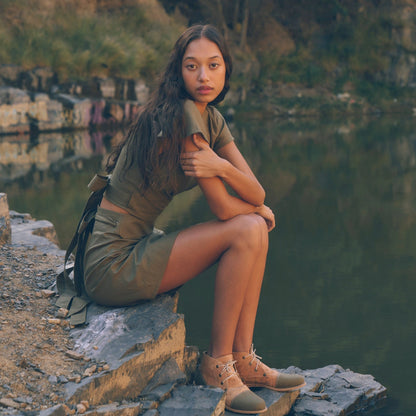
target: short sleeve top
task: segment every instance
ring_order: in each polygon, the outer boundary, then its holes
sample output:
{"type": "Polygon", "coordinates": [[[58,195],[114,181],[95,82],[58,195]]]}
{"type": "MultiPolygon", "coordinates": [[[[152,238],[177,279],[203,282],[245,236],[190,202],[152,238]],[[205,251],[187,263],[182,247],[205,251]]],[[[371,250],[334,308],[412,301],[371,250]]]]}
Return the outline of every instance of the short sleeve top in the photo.
{"type": "MultiPolygon", "coordinates": [[[[148,188],[143,194],[140,189],[142,179],[138,166],[132,166],[124,173],[122,168],[126,157],[126,146],[121,152],[105,194],[106,198],[111,202],[123,208],[130,214],[142,222],[148,232],[153,228],[154,222],[176,193],[182,192],[193,187],[197,184],[195,178],[187,177],[179,165],[176,174],[176,186],[170,185],[163,189],[148,188]]],[[[184,105],[185,132],[187,137],[199,132],[215,152],[222,147],[234,140],[232,135],[223,117],[217,109],[209,105],[202,115],[192,100],[185,100],[184,105]]]]}

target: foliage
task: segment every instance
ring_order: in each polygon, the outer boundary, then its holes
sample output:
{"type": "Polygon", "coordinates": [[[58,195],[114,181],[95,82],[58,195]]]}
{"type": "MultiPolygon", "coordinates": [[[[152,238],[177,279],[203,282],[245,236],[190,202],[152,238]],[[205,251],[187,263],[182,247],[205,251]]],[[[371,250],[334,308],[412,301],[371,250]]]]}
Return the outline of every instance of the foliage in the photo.
{"type": "Polygon", "coordinates": [[[221,0],[212,1],[202,0],[161,0],[167,10],[179,9],[190,20],[214,23],[224,31],[233,44],[235,53],[240,61],[243,51],[247,60],[260,62],[260,71],[257,77],[250,73],[245,74],[246,80],[253,80],[257,88],[279,83],[293,83],[308,87],[323,84],[337,92],[341,92],[347,83],[363,92],[372,93],[371,85],[376,81],[379,86],[386,70],[390,64],[392,50],[396,47],[393,41],[393,33],[394,19],[388,6],[377,0],[318,0],[314,1],[302,0],[295,2],[288,0],[281,0],[277,2],[273,0],[239,0],[232,2],[221,0]],[[275,34],[284,32],[296,47],[282,50],[281,45],[283,38],[275,34]],[[248,25],[244,24],[248,15],[248,25]],[[247,33],[243,33],[245,26],[247,33]]]}
{"type": "Polygon", "coordinates": [[[78,8],[68,2],[58,1],[51,7],[35,7],[33,0],[19,0],[15,1],[4,1],[0,6],[0,42],[2,46],[0,56],[2,63],[19,64],[26,68],[38,66],[49,66],[58,73],[61,79],[91,76],[110,76],[133,77],[141,76],[151,79],[160,69],[172,44],[182,27],[165,14],[164,10],[159,6],[155,13],[156,2],[148,1],[131,3],[129,7],[112,10],[98,8],[94,10],[78,8]]]}
{"type": "Polygon", "coordinates": [[[21,65],[26,68],[49,66],[56,71],[61,79],[97,76],[144,77],[150,82],[165,64],[167,54],[177,36],[188,23],[213,23],[224,33],[230,44],[236,63],[235,67],[234,86],[247,92],[251,87],[259,89],[288,82],[310,88],[322,84],[336,92],[353,89],[373,99],[378,99],[376,90],[380,87],[386,92],[386,71],[391,63],[392,52],[396,49],[394,30],[400,26],[387,5],[377,0],[302,0],[295,2],[288,0],[237,0],[232,2],[224,0],[109,0],[103,2],[84,2],[80,0],[3,0],[0,4],[0,62],[21,65]]]}

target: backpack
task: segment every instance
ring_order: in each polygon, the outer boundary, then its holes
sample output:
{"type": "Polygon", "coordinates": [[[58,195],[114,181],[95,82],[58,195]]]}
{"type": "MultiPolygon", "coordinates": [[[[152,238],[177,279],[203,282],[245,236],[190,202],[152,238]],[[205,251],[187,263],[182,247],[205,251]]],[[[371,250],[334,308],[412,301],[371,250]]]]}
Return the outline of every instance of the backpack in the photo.
{"type": "Polygon", "coordinates": [[[75,233],[66,251],[63,268],[63,271],[58,274],[56,278],[56,284],[59,296],[56,302],[56,306],[67,309],[71,325],[83,325],[86,321],[86,316],[87,306],[91,301],[86,293],[84,283],[84,271],[83,264],[86,244],[89,236],[92,232],[95,220],[95,215],[104,193],[110,180],[110,176],[96,174],[87,186],[91,192],[83,211],[75,233]],[[71,255],[75,257],[73,265],[69,266],[67,264],[71,255]],[[77,251],[74,253],[75,247],[77,251]]]}

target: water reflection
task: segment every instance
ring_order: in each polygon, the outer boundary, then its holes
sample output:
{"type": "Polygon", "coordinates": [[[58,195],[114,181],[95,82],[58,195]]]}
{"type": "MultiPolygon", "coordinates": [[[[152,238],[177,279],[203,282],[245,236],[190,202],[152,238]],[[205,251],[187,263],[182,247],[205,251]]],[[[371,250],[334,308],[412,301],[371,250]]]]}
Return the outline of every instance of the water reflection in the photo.
{"type": "MultiPolygon", "coordinates": [[[[336,363],[359,372],[372,374],[389,388],[389,393],[399,404],[387,414],[412,415],[413,406],[412,378],[416,365],[413,351],[416,339],[415,306],[414,302],[416,259],[416,119],[371,119],[322,121],[309,119],[241,124],[231,126],[242,150],[267,190],[268,202],[278,214],[278,229],[270,234],[270,251],[256,330],[256,347],[267,361],[278,367],[293,364],[308,369],[336,363]]],[[[31,145],[18,142],[12,152],[3,138],[0,156],[1,190],[7,192],[12,209],[32,212],[35,216],[49,219],[54,222],[63,245],[68,241],[87,194],[86,185],[93,173],[101,168],[103,159],[117,135],[109,134],[100,137],[78,133],[45,140],[31,145]]],[[[213,271],[209,271],[182,288],[180,308],[185,313],[189,344],[199,345],[202,349],[208,345],[210,315],[213,271]]],[[[165,216],[160,221],[169,230],[212,218],[203,198],[195,191],[176,199],[165,216]]]]}

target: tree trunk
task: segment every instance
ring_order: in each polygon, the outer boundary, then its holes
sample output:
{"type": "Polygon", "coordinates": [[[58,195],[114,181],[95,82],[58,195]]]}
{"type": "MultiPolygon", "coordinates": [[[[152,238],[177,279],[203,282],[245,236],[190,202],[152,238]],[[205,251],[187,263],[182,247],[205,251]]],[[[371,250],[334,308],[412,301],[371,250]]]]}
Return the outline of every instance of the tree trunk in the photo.
{"type": "Polygon", "coordinates": [[[243,13],[243,18],[241,31],[240,46],[242,50],[246,49],[247,45],[247,33],[248,29],[249,11],[249,4],[248,0],[244,0],[243,13]]]}

